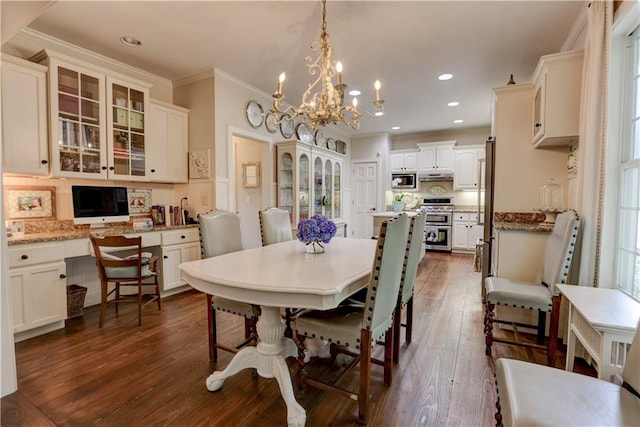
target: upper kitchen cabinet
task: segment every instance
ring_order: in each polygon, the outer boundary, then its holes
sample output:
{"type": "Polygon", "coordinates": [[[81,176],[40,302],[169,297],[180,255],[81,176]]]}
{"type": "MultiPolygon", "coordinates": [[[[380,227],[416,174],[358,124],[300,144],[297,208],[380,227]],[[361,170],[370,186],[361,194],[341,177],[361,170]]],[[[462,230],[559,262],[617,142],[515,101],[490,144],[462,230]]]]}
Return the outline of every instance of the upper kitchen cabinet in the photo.
{"type": "Polygon", "coordinates": [[[150,180],[159,182],[186,183],[188,179],[188,110],[184,108],[154,100],[150,100],[148,114],[149,119],[148,134],[148,147],[146,159],[147,169],[147,175],[150,180]]]}
{"type": "Polygon", "coordinates": [[[2,106],[3,172],[39,176],[47,176],[49,172],[49,156],[47,126],[46,79],[46,67],[31,62],[5,55],[1,55],[2,69],[1,77],[2,87],[2,106]]]}
{"type": "Polygon", "coordinates": [[[453,172],[454,165],[453,148],[457,140],[453,140],[451,141],[447,141],[427,143],[418,143],[419,151],[419,172],[436,173],[446,173],[453,172]]]}
{"type": "Polygon", "coordinates": [[[98,179],[149,180],[146,176],[145,115],[148,102],[148,84],[121,76],[110,75],[98,67],[59,53],[46,50],[34,56],[32,60],[48,66],[49,72],[49,134],[51,158],[51,175],[55,177],[98,179]]]}
{"type": "Polygon", "coordinates": [[[574,51],[542,56],[533,75],[534,94],[533,139],[534,147],[563,146],[568,146],[576,142],[579,134],[579,120],[582,80],[583,51],[574,51]]]}
{"type": "Polygon", "coordinates": [[[399,172],[417,172],[418,168],[418,150],[396,150],[389,153],[390,164],[390,168],[392,173],[399,172]]]}
{"type": "Polygon", "coordinates": [[[468,146],[455,147],[454,152],[454,163],[453,186],[454,190],[475,190],[479,188],[481,183],[481,178],[479,174],[479,159],[484,158],[484,146],[480,145],[470,145],[468,146]]]}

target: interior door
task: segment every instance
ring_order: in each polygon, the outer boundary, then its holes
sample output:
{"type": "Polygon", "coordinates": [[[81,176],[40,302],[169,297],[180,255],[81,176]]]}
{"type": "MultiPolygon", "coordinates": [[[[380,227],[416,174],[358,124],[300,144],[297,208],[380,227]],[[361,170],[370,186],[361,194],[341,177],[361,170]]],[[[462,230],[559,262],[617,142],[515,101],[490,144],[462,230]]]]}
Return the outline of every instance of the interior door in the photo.
{"type": "Polygon", "coordinates": [[[352,237],[368,238],[372,236],[373,222],[373,217],[370,215],[376,211],[378,196],[378,166],[377,162],[354,162],[353,167],[353,175],[352,179],[353,187],[353,218],[352,237]]]}

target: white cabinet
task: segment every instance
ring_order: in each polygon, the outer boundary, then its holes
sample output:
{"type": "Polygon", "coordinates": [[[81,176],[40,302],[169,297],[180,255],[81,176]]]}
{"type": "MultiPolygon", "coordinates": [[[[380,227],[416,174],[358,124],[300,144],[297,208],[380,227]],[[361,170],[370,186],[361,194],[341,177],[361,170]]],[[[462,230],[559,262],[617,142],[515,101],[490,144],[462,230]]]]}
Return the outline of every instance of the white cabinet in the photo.
{"type": "Polygon", "coordinates": [[[465,250],[463,251],[475,250],[475,246],[479,238],[483,237],[483,226],[478,224],[478,213],[470,213],[454,212],[453,216],[452,235],[452,249],[455,250],[465,250]]]}
{"type": "Polygon", "coordinates": [[[59,243],[53,244],[42,244],[22,245],[8,250],[9,277],[10,282],[14,333],[24,332],[33,329],[58,323],[59,328],[65,326],[63,322],[67,316],[66,291],[66,265],[64,261],[64,254],[63,245],[59,243]]]}
{"type": "Polygon", "coordinates": [[[455,140],[451,141],[447,141],[428,143],[418,143],[419,151],[419,172],[423,172],[432,173],[436,172],[441,173],[446,173],[453,172],[454,163],[453,148],[456,142],[455,140]]]}
{"type": "Polygon", "coordinates": [[[190,228],[161,232],[161,241],[162,259],[160,276],[163,292],[186,285],[186,282],[181,279],[178,265],[184,262],[200,259],[201,253],[199,239],[199,232],[197,228],[190,228]]]}
{"type": "Polygon", "coordinates": [[[397,172],[416,172],[418,169],[418,150],[396,150],[389,153],[390,165],[390,169],[392,173],[397,172]]]}
{"type": "Polygon", "coordinates": [[[187,109],[152,99],[149,103],[148,117],[149,116],[147,160],[146,165],[148,178],[153,181],[161,182],[184,183],[188,182],[188,113],[187,109]]]}
{"type": "Polygon", "coordinates": [[[484,157],[484,146],[464,146],[462,147],[455,147],[454,152],[454,169],[453,184],[454,190],[473,190],[478,189],[481,183],[479,173],[479,159],[484,157]]]}
{"type": "Polygon", "coordinates": [[[1,54],[2,108],[3,172],[36,176],[47,176],[49,172],[49,157],[47,125],[46,67],[31,62],[1,54]]]}
{"type": "Polygon", "coordinates": [[[298,222],[316,214],[324,215],[340,225],[343,217],[342,199],[343,156],[320,147],[314,147],[294,141],[277,144],[277,168],[278,208],[289,210],[292,227],[296,227],[298,222]]]}
{"type": "Polygon", "coordinates": [[[579,131],[579,121],[582,79],[583,51],[574,51],[542,56],[533,75],[534,92],[533,141],[536,147],[557,146],[568,146],[577,142],[579,131]]]}

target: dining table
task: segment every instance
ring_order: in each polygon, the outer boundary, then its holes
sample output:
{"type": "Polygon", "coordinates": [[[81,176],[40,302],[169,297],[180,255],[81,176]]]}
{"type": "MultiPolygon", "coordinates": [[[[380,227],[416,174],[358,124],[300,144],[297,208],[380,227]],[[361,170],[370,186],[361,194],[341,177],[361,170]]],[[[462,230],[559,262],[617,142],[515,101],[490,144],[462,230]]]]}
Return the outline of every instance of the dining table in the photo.
{"type": "Polygon", "coordinates": [[[194,288],[205,293],[261,306],[261,314],[256,324],[258,339],[257,345],[245,347],[236,353],[225,369],[213,372],[206,380],[206,386],[209,391],[215,391],[221,388],[226,379],[243,369],[254,368],[261,377],[276,379],[287,408],[287,422],[289,426],[303,426],[306,421],[306,412],[295,398],[286,358],[298,356],[297,345],[292,339],[285,337],[286,326],[281,314],[281,309],[290,307],[323,310],[335,309],[342,301],[368,284],[376,248],[376,240],[357,238],[334,238],[326,245],[326,252],[318,254],[307,253],[304,243],[294,240],[244,250],[204,259],[182,263],[178,266],[182,278],[194,288]]]}

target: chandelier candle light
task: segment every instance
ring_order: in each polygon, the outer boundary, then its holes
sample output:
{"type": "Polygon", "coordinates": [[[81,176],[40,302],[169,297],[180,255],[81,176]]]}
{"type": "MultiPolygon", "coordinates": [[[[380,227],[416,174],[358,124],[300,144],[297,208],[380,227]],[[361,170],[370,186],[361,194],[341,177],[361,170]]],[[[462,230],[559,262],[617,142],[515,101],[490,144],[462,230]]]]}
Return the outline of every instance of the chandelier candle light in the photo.
{"type": "Polygon", "coordinates": [[[376,94],[376,99],[373,103],[375,107],[375,112],[371,113],[367,111],[359,112],[357,108],[358,100],[354,97],[351,105],[344,106],[344,96],[347,86],[343,81],[343,67],[341,62],[334,63],[331,58],[333,48],[326,30],[326,0],[322,0],[322,32],[319,40],[314,40],[310,49],[321,52],[315,60],[310,56],[306,56],[305,61],[309,74],[313,76],[319,74],[303,94],[301,105],[297,108],[291,106],[284,108],[284,97],[282,89],[286,76],[284,72],[280,74],[276,91],[273,95],[274,101],[270,111],[275,115],[281,114],[278,123],[300,116],[311,126],[312,130],[330,124],[344,124],[355,130],[359,129],[360,123],[359,119],[365,114],[374,117],[380,117],[384,115],[384,102],[380,96],[380,81],[376,80],[374,86],[376,94]],[[291,117],[283,119],[282,113],[288,113],[291,117]],[[337,84],[333,85],[333,80],[337,75],[337,84]]]}
{"type": "Polygon", "coordinates": [[[297,228],[297,239],[306,244],[306,252],[316,254],[325,252],[325,248],[321,243],[329,243],[331,239],[336,235],[337,228],[334,222],[321,215],[315,215],[310,218],[304,219],[299,222],[297,228]]]}

